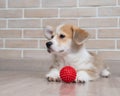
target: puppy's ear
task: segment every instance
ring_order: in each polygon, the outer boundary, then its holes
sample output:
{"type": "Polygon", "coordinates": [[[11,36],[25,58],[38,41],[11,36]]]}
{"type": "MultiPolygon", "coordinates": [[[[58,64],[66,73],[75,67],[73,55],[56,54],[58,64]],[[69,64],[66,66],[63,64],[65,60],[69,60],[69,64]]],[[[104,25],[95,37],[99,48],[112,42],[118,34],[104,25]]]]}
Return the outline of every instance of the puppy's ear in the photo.
{"type": "Polygon", "coordinates": [[[44,30],[44,34],[45,36],[48,40],[52,38],[51,37],[53,33],[53,28],[50,26],[46,26],[44,30]]]}
{"type": "Polygon", "coordinates": [[[72,27],[73,29],[73,40],[77,45],[81,45],[82,44],[86,41],[87,41],[89,37],[89,33],[84,30],[79,28],[79,27],[74,26],[72,27]]]}

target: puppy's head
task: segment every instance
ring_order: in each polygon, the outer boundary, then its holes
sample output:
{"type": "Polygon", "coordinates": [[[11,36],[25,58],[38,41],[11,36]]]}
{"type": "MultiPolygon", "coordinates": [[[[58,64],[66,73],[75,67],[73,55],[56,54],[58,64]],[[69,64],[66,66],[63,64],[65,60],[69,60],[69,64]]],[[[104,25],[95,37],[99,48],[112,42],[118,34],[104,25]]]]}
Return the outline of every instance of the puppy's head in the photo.
{"type": "Polygon", "coordinates": [[[50,27],[52,26],[47,26],[45,29],[45,35],[48,40],[49,40],[46,44],[48,51],[48,52],[52,53],[50,52],[55,53],[65,53],[70,51],[71,50],[71,46],[74,42],[77,46],[80,46],[82,44],[88,39],[89,35],[87,32],[79,28],[79,27],[67,24],[62,24],[64,25],[60,25],[56,28],[50,27]]]}

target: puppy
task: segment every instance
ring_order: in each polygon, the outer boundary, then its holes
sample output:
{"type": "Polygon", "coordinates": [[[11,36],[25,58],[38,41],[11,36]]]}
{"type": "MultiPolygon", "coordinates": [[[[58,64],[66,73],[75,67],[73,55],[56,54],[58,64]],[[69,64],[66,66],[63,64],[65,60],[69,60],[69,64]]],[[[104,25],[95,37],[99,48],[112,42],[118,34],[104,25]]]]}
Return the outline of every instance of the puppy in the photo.
{"type": "Polygon", "coordinates": [[[60,77],[59,75],[60,69],[67,65],[69,65],[75,68],[77,72],[77,74],[75,82],[79,82],[82,83],[87,82],[91,80],[94,80],[100,77],[100,76],[107,77],[111,74],[110,73],[107,68],[100,59],[100,58],[96,56],[96,54],[91,53],[86,50],[85,43],[88,40],[89,36],[88,32],[79,28],[79,27],[68,24],[63,24],[61,25],[60,25],[56,28],[50,27],[52,26],[47,26],[44,33],[45,33],[46,38],[49,40],[46,44],[48,52],[53,54],[54,56],[54,63],[51,67],[49,72],[46,76],[46,77],[48,80],[49,81],[60,81],[60,77]]]}

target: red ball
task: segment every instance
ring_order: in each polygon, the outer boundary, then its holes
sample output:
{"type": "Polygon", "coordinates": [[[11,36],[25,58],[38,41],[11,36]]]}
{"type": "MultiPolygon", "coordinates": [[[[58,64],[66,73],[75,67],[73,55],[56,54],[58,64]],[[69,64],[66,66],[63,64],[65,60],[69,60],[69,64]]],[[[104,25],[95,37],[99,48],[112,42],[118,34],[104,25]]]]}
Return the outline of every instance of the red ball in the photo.
{"type": "Polygon", "coordinates": [[[67,83],[73,82],[76,78],[76,71],[73,67],[69,66],[67,66],[63,67],[60,71],[60,76],[63,81],[67,83]]]}

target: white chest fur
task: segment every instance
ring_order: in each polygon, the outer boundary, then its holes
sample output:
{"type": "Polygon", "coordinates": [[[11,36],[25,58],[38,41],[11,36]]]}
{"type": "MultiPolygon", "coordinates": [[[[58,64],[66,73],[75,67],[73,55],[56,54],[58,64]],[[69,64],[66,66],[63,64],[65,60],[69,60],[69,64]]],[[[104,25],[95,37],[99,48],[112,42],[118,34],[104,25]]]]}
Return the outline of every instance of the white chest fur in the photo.
{"type": "Polygon", "coordinates": [[[88,69],[94,66],[92,64],[91,60],[92,62],[92,57],[87,50],[83,47],[84,48],[80,48],[82,49],[80,50],[76,53],[70,52],[69,54],[62,56],[57,56],[57,62],[61,68],[62,67],[68,65],[72,66],[76,68],[76,70],[84,69],[88,69]]]}

